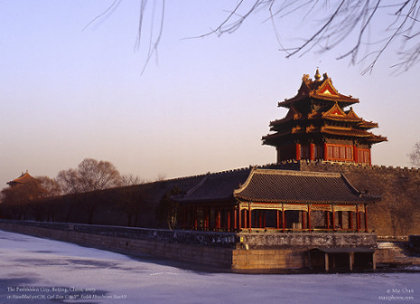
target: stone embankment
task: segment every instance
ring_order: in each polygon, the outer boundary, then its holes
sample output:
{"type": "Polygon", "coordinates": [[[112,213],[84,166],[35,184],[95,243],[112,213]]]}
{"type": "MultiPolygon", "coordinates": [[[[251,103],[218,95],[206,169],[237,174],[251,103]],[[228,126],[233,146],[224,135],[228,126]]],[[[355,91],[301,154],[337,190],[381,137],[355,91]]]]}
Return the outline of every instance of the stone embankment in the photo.
{"type": "MultiPolygon", "coordinates": [[[[0,220],[0,229],[63,241],[70,242],[85,246],[109,250],[135,256],[150,256],[209,267],[216,270],[239,272],[275,273],[290,272],[312,272],[310,250],[324,248],[376,248],[376,235],[369,233],[292,233],[244,232],[236,233],[154,229],[111,226],[92,225],[69,223],[52,223],[28,221],[20,221],[0,220]]],[[[396,248],[386,248],[382,246],[377,252],[376,260],[378,264],[397,262],[400,257],[396,255],[392,256],[396,248]]]]}

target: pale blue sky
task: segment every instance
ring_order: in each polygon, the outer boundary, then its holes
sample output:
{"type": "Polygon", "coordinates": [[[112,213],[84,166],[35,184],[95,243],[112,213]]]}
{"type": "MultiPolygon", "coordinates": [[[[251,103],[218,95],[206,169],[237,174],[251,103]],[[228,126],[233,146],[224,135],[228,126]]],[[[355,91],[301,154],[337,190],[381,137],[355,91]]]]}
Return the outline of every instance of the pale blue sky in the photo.
{"type": "MultiPolygon", "coordinates": [[[[353,108],[360,117],[380,123],[372,132],[388,137],[389,141],[373,146],[373,163],[383,165],[408,166],[408,154],[415,142],[420,140],[420,99],[418,74],[419,65],[400,75],[393,75],[389,66],[397,61],[392,49],[383,56],[372,73],[361,76],[362,66],[350,66],[348,62],[334,60],[347,45],[327,54],[311,53],[299,58],[285,59],[278,46],[270,23],[264,23],[265,14],[257,15],[235,33],[218,38],[214,36],[200,39],[182,39],[204,33],[221,21],[226,13],[222,10],[232,8],[234,1],[167,1],[164,33],[159,49],[158,64],[153,58],[144,74],[140,75],[144,59],[144,50],[134,51],[137,34],[139,1],[131,0],[123,1],[113,15],[103,22],[82,30],[93,18],[104,10],[112,1],[2,0],[0,4],[0,91],[1,104],[0,135],[0,186],[27,170],[34,176],[44,175],[55,177],[59,170],[74,167],[86,157],[111,161],[124,174],[134,174],[150,181],[163,174],[168,178],[275,162],[275,148],[261,145],[261,137],[269,132],[268,121],[285,116],[284,110],[277,108],[277,101],[295,96],[303,74],[313,75],[318,65],[322,73],[327,72],[340,92],[360,98],[360,103],[353,108]]],[[[304,37],[310,24],[299,22],[293,28],[284,23],[279,25],[280,34],[304,37]]]]}

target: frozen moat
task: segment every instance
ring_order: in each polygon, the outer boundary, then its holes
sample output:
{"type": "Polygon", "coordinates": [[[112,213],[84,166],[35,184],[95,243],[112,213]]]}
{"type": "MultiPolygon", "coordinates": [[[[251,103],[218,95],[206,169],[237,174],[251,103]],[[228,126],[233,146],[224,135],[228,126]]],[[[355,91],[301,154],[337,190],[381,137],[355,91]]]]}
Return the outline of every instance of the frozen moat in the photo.
{"type": "Polygon", "coordinates": [[[213,273],[196,270],[187,270],[168,265],[163,261],[144,259],[136,259],[120,254],[89,248],[67,243],[7,232],[0,230],[0,304],[29,303],[121,303],[242,303],[306,303],[420,303],[420,273],[329,274],[291,275],[249,275],[226,273],[213,273]]]}

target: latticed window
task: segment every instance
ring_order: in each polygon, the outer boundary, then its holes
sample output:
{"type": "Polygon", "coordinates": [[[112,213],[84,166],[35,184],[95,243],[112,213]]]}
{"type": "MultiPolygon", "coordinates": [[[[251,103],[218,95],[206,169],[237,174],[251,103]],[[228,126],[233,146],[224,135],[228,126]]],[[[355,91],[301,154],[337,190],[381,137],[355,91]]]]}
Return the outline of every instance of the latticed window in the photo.
{"type": "Polygon", "coordinates": [[[329,144],[327,146],[328,155],[327,156],[329,160],[335,160],[344,161],[353,160],[353,153],[352,146],[345,145],[341,145],[329,144]]]}

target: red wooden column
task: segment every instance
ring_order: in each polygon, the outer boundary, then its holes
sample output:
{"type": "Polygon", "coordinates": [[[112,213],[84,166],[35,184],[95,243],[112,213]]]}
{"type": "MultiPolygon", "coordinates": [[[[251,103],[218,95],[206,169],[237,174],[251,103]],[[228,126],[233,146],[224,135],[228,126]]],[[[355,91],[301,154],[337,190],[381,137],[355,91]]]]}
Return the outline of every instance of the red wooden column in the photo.
{"type": "Polygon", "coordinates": [[[221,212],[218,208],[216,215],[216,229],[220,229],[221,227],[221,212]]]}
{"type": "Polygon", "coordinates": [[[310,143],[310,160],[315,160],[315,145],[314,143],[310,143]]]}
{"type": "Polygon", "coordinates": [[[328,152],[327,145],[325,142],[323,146],[324,148],[324,160],[327,160],[328,158],[328,152]]]}
{"type": "Polygon", "coordinates": [[[248,215],[247,217],[248,210],[246,209],[243,210],[244,218],[244,228],[248,228],[248,224],[247,221],[248,215]]]}
{"type": "Polygon", "coordinates": [[[357,163],[358,163],[358,150],[356,145],[353,145],[353,154],[354,162],[357,163]]]}
{"type": "Polygon", "coordinates": [[[332,226],[334,232],[335,230],[335,211],[336,210],[332,209],[332,226]]]}
{"type": "Polygon", "coordinates": [[[197,211],[197,207],[193,207],[193,211],[194,225],[194,230],[197,230],[198,226],[197,211]]]}
{"type": "Polygon", "coordinates": [[[284,205],[282,205],[282,229],[284,233],[286,226],[286,219],[285,214],[284,205]]]}
{"type": "Polygon", "coordinates": [[[365,212],[364,212],[365,228],[365,232],[368,232],[368,223],[367,210],[367,206],[365,203],[364,208],[365,212]]]}
{"type": "MultiPolygon", "coordinates": [[[[260,211],[256,211],[258,215],[258,227],[261,228],[263,227],[263,218],[262,211],[258,210],[260,211]]],[[[257,218],[257,215],[256,216],[257,218]]]]}
{"type": "Polygon", "coordinates": [[[297,143],[296,144],[296,160],[300,160],[301,158],[301,144],[297,143]]]}
{"type": "Polygon", "coordinates": [[[237,209],[238,208],[234,207],[233,218],[234,223],[233,225],[233,229],[236,230],[238,229],[237,222],[237,209]]]}
{"type": "Polygon", "coordinates": [[[249,225],[249,231],[251,231],[252,227],[252,213],[251,206],[249,203],[248,209],[249,221],[248,219],[249,225]]]}
{"type": "Polygon", "coordinates": [[[280,211],[278,210],[276,210],[276,228],[279,229],[280,229],[280,211]]]}
{"type": "Polygon", "coordinates": [[[205,209],[204,210],[204,230],[209,230],[209,213],[210,213],[208,208],[207,208],[205,209]]]}
{"type": "Polygon", "coordinates": [[[242,210],[240,208],[240,204],[238,207],[238,229],[241,230],[242,228],[242,210]]]}
{"type": "Polygon", "coordinates": [[[352,211],[348,211],[348,225],[350,230],[353,230],[353,213],[352,211]]]}
{"type": "Polygon", "coordinates": [[[311,212],[310,205],[308,205],[308,210],[307,217],[308,215],[307,222],[307,226],[309,227],[307,227],[310,232],[311,230],[311,212]]]}

